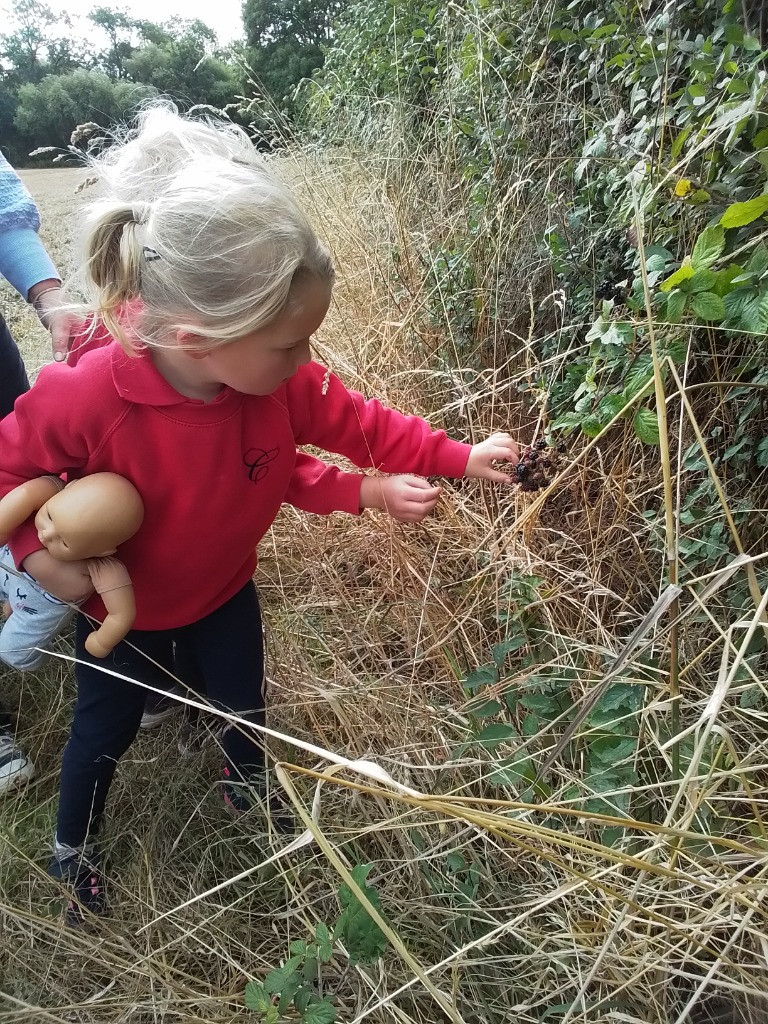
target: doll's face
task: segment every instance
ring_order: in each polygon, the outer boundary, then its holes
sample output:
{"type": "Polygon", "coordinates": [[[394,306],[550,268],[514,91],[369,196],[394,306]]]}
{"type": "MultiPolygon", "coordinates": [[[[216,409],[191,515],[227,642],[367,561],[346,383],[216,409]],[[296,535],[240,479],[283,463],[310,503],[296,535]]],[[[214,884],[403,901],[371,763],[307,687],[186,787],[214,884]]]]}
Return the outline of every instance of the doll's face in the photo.
{"type": "Polygon", "coordinates": [[[39,509],[34,521],[39,540],[53,557],[62,561],[72,561],[115,554],[116,548],[110,545],[110,536],[102,532],[84,532],[81,525],[77,521],[69,502],[60,500],[67,494],[65,489],[47,502],[39,509]]]}

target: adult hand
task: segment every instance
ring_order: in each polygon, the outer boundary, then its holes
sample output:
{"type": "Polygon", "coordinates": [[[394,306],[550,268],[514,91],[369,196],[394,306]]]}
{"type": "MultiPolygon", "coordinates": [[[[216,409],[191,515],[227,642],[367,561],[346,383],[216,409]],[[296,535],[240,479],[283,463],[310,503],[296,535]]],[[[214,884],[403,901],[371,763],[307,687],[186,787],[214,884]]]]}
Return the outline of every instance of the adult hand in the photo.
{"type": "Polygon", "coordinates": [[[488,479],[497,483],[510,484],[514,483],[514,478],[494,467],[494,462],[505,461],[514,466],[519,462],[519,451],[518,446],[508,433],[497,432],[484,441],[477,444],[472,447],[465,472],[465,477],[488,479]]]}
{"type": "Polygon", "coordinates": [[[378,477],[364,476],[361,486],[360,508],[378,508],[387,512],[396,520],[407,523],[419,523],[433,510],[442,491],[441,487],[432,485],[423,478],[407,475],[400,475],[388,477],[378,477]]]}
{"type": "Polygon", "coordinates": [[[33,305],[43,326],[51,333],[54,361],[64,361],[69,351],[73,336],[78,333],[83,324],[83,317],[61,307],[66,304],[66,298],[63,293],[60,282],[54,279],[40,282],[31,288],[28,295],[28,301],[33,305]]]}

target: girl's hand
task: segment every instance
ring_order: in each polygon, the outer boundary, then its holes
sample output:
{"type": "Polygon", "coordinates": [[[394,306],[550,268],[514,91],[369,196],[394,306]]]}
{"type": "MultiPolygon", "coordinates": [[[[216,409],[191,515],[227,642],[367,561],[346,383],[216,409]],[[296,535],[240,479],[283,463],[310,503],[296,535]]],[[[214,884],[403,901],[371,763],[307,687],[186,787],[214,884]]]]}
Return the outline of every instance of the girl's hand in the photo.
{"type": "Polygon", "coordinates": [[[362,481],[360,496],[360,508],[381,508],[398,521],[408,523],[419,523],[434,509],[442,489],[438,486],[433,486],[423,478],[405,475],[387,477],[377,477],[365,476],[362,481]]]}
{"type": "Polygon", "coordinates": [[[474,478],[484,478],[498,483],[513,484],[514,478],[494,467],[493,462],[505,461],[514,466],[519,462],[519,448],[508,433],[499,432],[493,434],[488,439],[473,446],[469,458],[465,472],[465,477],[474,478]]]}

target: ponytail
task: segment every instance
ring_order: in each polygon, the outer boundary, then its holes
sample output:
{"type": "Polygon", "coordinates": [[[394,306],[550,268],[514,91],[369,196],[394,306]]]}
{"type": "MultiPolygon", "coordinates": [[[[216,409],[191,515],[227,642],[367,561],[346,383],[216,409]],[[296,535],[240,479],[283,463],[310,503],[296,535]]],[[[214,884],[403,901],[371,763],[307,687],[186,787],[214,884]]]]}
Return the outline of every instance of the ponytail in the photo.
{"type": "Polygon", "coordinates": [[[101,200],[91,208],[85,239],[86,273],[93,292],[94,309],[109,331],[129,354],[134,350],[120,322],[120,314],[125,306],[140,296],[143,268],[143,246],[139,236],[144,230],[151,208],[147,203],[125,203],[118,200],[101,200]]]}

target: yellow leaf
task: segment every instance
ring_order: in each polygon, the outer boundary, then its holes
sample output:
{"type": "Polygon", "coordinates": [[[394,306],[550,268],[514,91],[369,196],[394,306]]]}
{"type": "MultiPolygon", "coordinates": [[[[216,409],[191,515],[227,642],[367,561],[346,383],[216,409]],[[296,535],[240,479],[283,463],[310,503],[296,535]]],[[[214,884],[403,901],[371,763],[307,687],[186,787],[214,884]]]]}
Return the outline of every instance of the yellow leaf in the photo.
{"type": "Polygon", "coordinates": [[[677,197],[684,197],[688,194],[692,187],[692,180],[683,178],[678,180],[675,186],[674,193],[677,197]]]}

